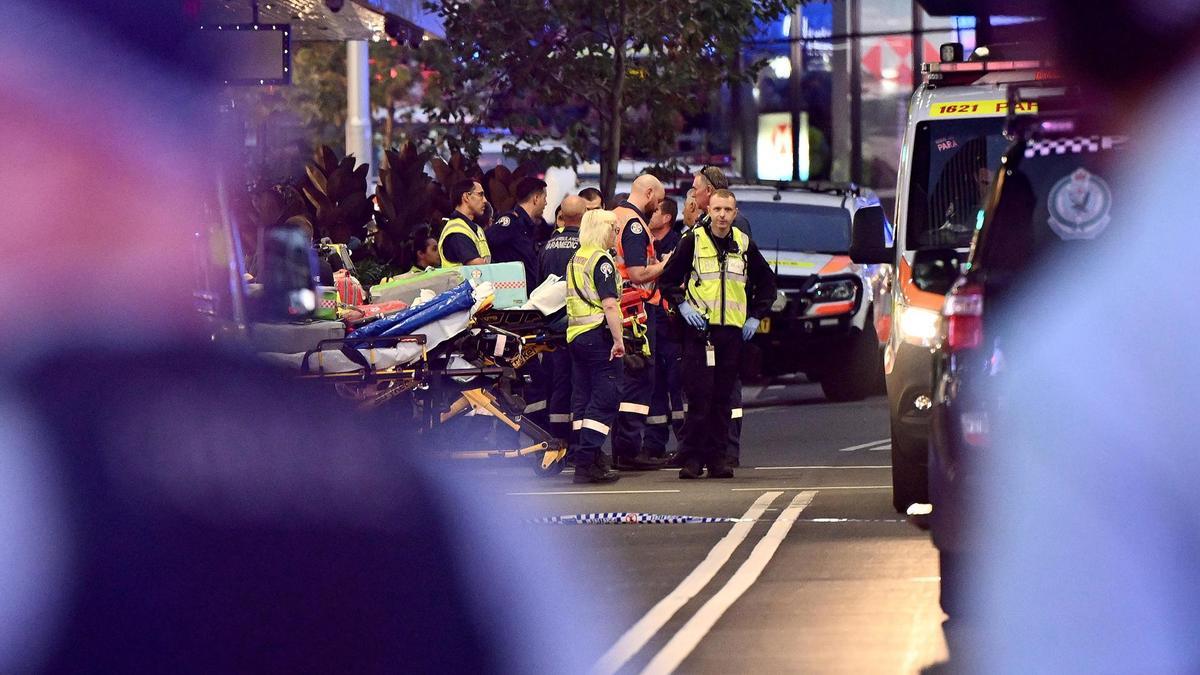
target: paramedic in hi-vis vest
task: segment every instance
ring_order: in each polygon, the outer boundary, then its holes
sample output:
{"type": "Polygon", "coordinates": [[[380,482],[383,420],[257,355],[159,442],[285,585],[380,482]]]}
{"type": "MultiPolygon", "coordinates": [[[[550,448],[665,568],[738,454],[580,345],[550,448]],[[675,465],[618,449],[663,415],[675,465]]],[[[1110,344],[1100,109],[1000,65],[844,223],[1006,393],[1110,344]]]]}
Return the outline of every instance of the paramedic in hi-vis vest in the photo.
{"type": "Polygon", "coordinates": [[[614,214],[603,209],[584,213],[579,234],[580,246],[567,265],[567,338],[572,370],[572,426],[578,433],[578,443],[573,453],[575,464],[574,483],[604,483],[616,481],[619,475],[602,449],[616,418],[625,351],[618,275],[615,262],[610,253],[618,231],[614,214]]]}
{"type": "Polygon", "coordinates": [[[629,196],[613,210],[620,229],[616,244],[616,263],[623,281],[638,291],[647,309],[645,337],[650,353],[637,360],[644,366],[637,369],[626,367],[622,381],[619,411],[612,444],[615,467],[624,470],[642,470],[661,468],[665,460],[650,457],[643,443],[655,385],[654,352],[656,345],[654,313],[649,309],[661,303],[656,283],[666,264],[657,259],[648,223],[665,196],[665,190],[659,179],[651,175],[641,175],[633,182],[629,196]]]}
{"type": "Polygon", "coordinates": [[[776,297],[775,276],[749,235],[732,226],[737,214],[736,200],[732,192],[720,188],[711,197],[708,211],[709,219],[683,237],[659,281],[662,292],[682,320],[682,381],[688,408],[682,430],[679,478],[698,479],[707,466],[709,478],[730,478],[734,475],[726,457],[733,388],[738,378],[743,342],[750,340],[776,297]]]}
{"type": "Polygon", "coordinates": [[[444,225],[439,239],[438,248],[442,268],[451,268],[466,265],[482,265],[491,263],[491,256],[483,228],[475,222],[484,212],[487,204],[484,191],[480,183],[474,180],[466,179],[455,184],[451,192],[452,203],[456,204],[456,209],[444,225]]]}

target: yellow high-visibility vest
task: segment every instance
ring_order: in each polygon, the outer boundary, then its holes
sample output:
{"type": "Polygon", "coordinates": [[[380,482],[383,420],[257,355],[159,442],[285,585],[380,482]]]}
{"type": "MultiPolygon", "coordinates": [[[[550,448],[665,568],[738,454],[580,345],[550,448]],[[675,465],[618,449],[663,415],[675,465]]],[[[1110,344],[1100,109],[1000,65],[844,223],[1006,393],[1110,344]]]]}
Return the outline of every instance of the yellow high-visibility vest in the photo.
{"type": "Polygon", "coordinates": [[[747,283],[747,255],[751,239],[739,229],[733,228],[731,232],[738,250],[728,252],[723,261],[719,257],[717,247],[705,228],[695,228],[691,233],[695,240],[692,270],[687,286],[687,298],[707,320],[709,325],[742,327],[748,318],[747,283]]]}
{"type": "Polygon", "coordinates": [[[461,218],[455,218],[446,222],[438,242],[438,249],[441,260],[441,268],[452,268],[462,266],[462,263],[452,262],[447,258],[444,248],[445,239],[451,234],[461,234],[467,236],[475,246],[479,257],[483,258],[487,264],[491,262],[490,250],[482,230],[461,218]]]}
{"type": "Polygon", "coordinates": [[[581,247],[574,254],[567,266],[567,293],[566,306],[568,319],[567,338],[568,342],[574,341],[579,335],[603,325],[606,321],[601,299],[593,275],[595,267],[600,260],[606,260],[613,264],[615,273],[615,263],[608,251],[595,247],[581,247]]]}

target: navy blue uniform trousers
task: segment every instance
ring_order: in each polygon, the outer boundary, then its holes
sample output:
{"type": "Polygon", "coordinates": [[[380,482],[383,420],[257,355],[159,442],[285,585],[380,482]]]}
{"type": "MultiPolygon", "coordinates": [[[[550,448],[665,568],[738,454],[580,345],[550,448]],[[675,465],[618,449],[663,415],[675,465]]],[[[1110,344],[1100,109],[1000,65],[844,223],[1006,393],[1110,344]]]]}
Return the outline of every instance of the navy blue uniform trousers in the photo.
{"type": "Polygon", "coordinates": [[[578,336],[569,345],[572,368],[572,428],[577,431],[579,440],[574,454],[577,471],[591,467],[608,468],[612,465],[602,448],[616,419],[622,370],[622,359],[609,359],[613,342],[606,326],[602,325],[578,336]]]}

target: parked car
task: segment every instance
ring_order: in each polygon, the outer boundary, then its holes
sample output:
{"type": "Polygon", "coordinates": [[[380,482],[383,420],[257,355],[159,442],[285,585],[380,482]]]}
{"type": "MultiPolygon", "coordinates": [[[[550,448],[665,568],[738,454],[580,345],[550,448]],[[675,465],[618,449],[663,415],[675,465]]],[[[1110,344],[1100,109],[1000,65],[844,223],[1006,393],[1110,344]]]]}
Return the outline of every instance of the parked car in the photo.
{"type": "Polygon", "coordinates": [[[766,376],[800,372],[819,382],[827,398],[836,401],[858,400],[883,391],[881,353],[874,323],[873,286],[879,279],[880,265],[858,265],[849,258],[851,224],[856,215],[885,218],[879,200],[872,192],[849,185],[820,184],[733,185],[740,214],[748,220],[754,241],[776,273],[779,294],[770,314],[762,323],[753,343],[762,351],[761,370],[766,376]]]}
{"type": "Polygon", "coordinates": [[[953,268],[959,254],[952,249],[926,251],[922,264],[939,265],[947,277],[957,277],[946,299],[932,355],[933,365],[929,488],[932,510],[929,519],[932,537],[940,555],[943,610],[952,615],[961,612],[958,591],[970,576],[964,555],[975,548],[971,541],[987,533],[972,531],[971,501],[976,498],[979,475],[974,460],[984,453],[1004,451],[992,443],[993,432],[1004,424],[1005,410],[1022,402],[1004,400],[998,395],[1011,364],[1021,358],[1007,349],[1015,330],[1038,331],[1018,316],[1019,301],[1032,279],[1070,272],[1084,264],[1108,226],[1113,197],[1110,169],[1127,144],[1123,136],[1090,117],[1084,98],[1046,89],[1050,95],[1037,96],[1035,90],[1022,100],[1037,101],[1039,112],[1035,118],[1010,118],[1006,132],[1014,140],[1001,159],[1001,169],[991,186],[984,217],[965,262],[957,273],[953,268]]]}

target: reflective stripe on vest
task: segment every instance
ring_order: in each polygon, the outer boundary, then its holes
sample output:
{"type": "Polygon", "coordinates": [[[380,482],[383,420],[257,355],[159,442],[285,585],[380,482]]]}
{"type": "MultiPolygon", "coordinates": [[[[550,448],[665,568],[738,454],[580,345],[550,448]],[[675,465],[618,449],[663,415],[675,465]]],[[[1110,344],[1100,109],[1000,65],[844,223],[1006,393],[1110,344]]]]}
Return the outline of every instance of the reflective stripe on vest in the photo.
{"type": "MultiPolygon", "coordinates": [[[[638,289],[646,301],[652,305],[661,305],[661,296],[655,282],[643,283],[634,283],[630,280],[627,268],[624,261],[623,240],[624,229],[628,224],[630,219],[626,218],[616,238],[616,263],[622,279],[632,287],[638,289]]],[[[635,218],[642,226],[648,240],[646,253],[647,265],[657,261],[657,255],[655,250],[653,237],[649,233],[648,225],[635,215],[635,218]]],[[[619,209],[630,210],[624,207],[617,207],[619,209]]]]}
{"type": "Polygon", "coordinates": [[[603,259],[613,262],[607,251],[594,247],[581,247],[570,260],[567,267],[567,293],[566,306],[568,319],[567,338],[568,342],[574,341],[576,337],[605,323],[605,316],[601,299],[593,275],[597,263],[603,259]]]}
{"type": "Polygon", "coordinates": [[[447,259],[444,249],[444,244],[447,236],[451,234],[461,234],[467,236],[472,242],[477,250],[478,256],[484,259],[486,264],[491,262],[490,250],[485,237],[481,232],[461,218],[456,218],[446,222],[438,242],[438,251],[441,258],[441,268],[452,268],[462,266],[462,263],[454,262],[447,259]]]}
{"type": "Polygon", "coordinates": [[[746,289],[747,275],[747,254],[750,242],[749,237],[735,227],[731,231],[739,251],[728,253],[723,261],[718,254],[718,249],[705,228],[698,228],[692,231],[695,241],[692,271],[687,284],[687,297],[711,325],[742,327],[746,322],[748,314],[748,305],[746,289]]]}

